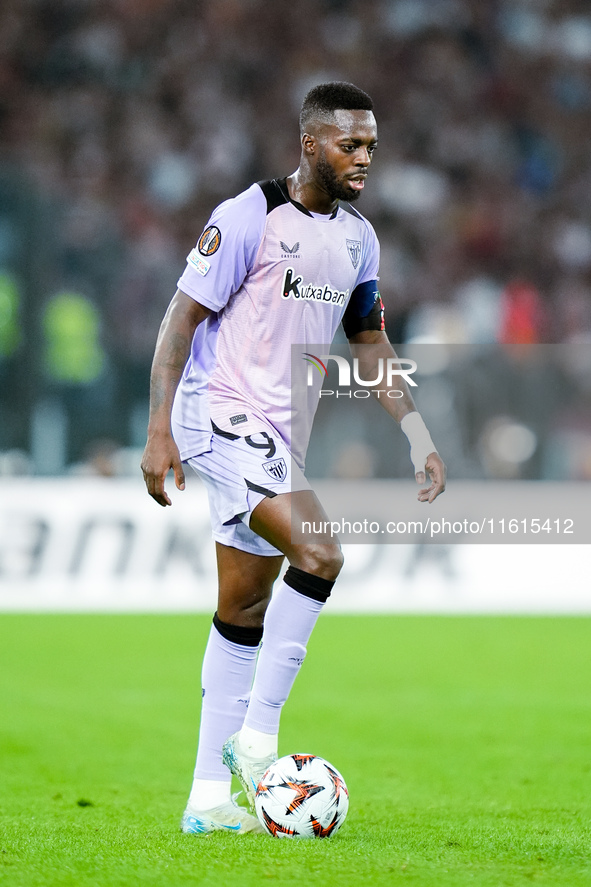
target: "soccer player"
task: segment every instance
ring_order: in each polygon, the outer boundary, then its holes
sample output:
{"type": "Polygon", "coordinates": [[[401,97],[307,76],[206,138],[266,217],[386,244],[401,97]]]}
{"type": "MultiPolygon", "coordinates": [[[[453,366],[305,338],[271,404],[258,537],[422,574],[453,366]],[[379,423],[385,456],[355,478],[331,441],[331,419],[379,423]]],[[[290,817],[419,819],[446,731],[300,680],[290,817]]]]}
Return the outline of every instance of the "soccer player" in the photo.
{"type": "MultiPolygon", "coordinates": [[[[291,176],[257,183],[216,208],[190,255],[160,329],[152,369],[148,439],[141,465],[149,494],[162,506],[171,505],[164,479],[172,467],[177,488],[184,489],[184,463],[196,471],[207,487],[217,557],[219,596],[202,668],[203,698],[196,769],[181,829],[193,833],[262,831],[257,819],[230,796],[231,772],[241,780],[251,809],[259,779],[276,756],[280,714],[304,658],[309,637],[344,562],[338,540],[328,537],[292,544],[291,520],[317,522],[328,519],[303,473],[303,458],[315,405],[304,418],[295,441],[291,426],[291,344],[330,343],[341,321],[353,350],[372,345],[378,355],[395,356],[384,331],[383,310],[378,288],[379,245],[372,227],[351,205],[360,197],[378,140],[371,97],[350,83],[336,82],[318,85],[305,96],[300,115],[301,155],[299,167],[291,176]],[[271,594],[285,557],[288,569],[271,594]]],[[[445,489],[445,468],[403,379],[396,379],[403,398],[379,398],[409,439],[416,477],[421,501],[431,502],[445,489]]]]}

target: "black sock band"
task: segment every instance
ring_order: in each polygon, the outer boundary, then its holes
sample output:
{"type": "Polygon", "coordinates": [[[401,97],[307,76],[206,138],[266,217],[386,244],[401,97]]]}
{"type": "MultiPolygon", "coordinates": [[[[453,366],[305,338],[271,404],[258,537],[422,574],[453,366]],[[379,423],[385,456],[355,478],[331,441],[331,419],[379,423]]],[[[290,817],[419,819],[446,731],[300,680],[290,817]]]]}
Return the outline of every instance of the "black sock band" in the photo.
{"type": "Polygon", "coordinates": [[[216,611],[213,617],[213,624],[222,637],[233,643],[245,646],[257,647],[262,639],[263,631],[263,627],[247,627],[232,625],[221,621],[216,611]]]}
{"type": "Polygon", "coordinates": [[[303,595],[321,603],[325,603],[329,596],[334,585],[334,580],[328,580],[309,573],[290,565],[283,578],[286,584],[303,595]]]}

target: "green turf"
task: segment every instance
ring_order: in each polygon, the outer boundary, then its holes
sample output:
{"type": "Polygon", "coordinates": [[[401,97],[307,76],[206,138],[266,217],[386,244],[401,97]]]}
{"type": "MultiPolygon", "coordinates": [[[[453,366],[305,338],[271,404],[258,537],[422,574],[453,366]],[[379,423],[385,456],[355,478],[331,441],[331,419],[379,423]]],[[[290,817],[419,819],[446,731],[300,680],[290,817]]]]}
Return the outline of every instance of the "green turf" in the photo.
{"type": "Polygon", "coordinates": [[[283,717],[280,752],[309,751],[328,757],[346,777],[351,795],[350,815],[338,835],[326,841],[289,841],[257,836],[216,835],[205,839],[181,835],[177,828],[190,783],[198,719],[200,659],[209,627],[208,616],[142,616],[4,615],[0,617],[0,884],[10,887],[116,885],[247,887],[264,884],[354,887],[358,885],[486,885],[492,887],[535,884],[574,887],[591,885],[591,620],[572,618],[323,617],[316,629],[306,661],[283,717]]]}

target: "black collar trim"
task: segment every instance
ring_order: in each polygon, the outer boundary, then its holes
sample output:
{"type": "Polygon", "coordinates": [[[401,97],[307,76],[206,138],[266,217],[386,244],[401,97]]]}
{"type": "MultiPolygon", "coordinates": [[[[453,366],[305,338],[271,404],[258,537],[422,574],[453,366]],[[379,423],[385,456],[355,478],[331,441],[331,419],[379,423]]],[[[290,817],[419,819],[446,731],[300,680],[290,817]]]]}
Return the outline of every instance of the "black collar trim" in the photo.
{"type": "MultiPolygon", "coordinates": [[[[304,206],[300,203],[292,199],[289,194],[286,181],[287,176],[280,179],[274,179],[273,182],[281,192],[286,201],[287,201],[296,207],[300,211],[309,217],[314,218],[314,215],[304,206]]],[[[330,216],[330,220],[334,219],[338,212],[341,203],[338,203],[330,216]]]]}

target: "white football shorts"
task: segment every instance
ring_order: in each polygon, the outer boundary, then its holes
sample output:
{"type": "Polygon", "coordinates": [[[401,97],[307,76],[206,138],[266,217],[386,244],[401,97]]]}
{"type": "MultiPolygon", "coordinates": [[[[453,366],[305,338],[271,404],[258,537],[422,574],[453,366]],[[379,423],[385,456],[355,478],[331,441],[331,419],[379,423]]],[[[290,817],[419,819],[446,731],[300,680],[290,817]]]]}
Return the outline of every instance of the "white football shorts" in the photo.
{"type": "Polygon", "coordinates": [[[245,437],[240,437],[216,429],[212,435],[211,450],[185,460],[199,476],[207,487],[213,535],[215,540],[225,545],[254,554],[266,556],[281,555],[281,552],[249,528],[252,511],[264,498],[286,493],[310,489],[309,483],[292,458],[289,450],[281,438],[268,432],[261,432],[245,437]]]}

